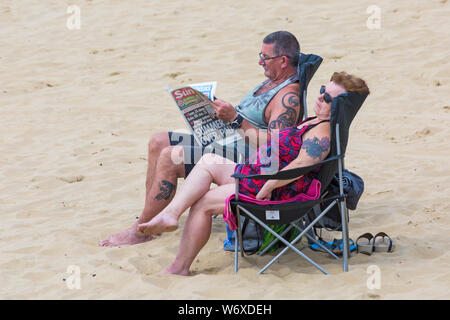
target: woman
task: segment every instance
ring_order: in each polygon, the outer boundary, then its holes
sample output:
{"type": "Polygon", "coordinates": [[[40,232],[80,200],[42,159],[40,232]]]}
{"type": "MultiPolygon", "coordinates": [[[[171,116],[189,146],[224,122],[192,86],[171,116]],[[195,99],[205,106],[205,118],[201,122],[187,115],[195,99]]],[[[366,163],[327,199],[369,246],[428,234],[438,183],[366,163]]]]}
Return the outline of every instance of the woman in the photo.
{"type": "MultiPolygon", "coordinates": [[[[173,263],[160,273],[167,274],[189,275],[189,268],[196,256],[208,240],[211,232],[212,216],[224,213],[225,199],[235,192],[235,182],[231,175],[236,172],[246,174],[259,174],[266,168],[272,166],[272,145],[279,145],[279,170],[285,170],[312,165],[325,159],[330,149],[330,130],[331,102],[333,98],[346,91],[356,91],[362,93],[370,93],[364,80],[342,72],[333,74],[330,82],[326,86],[322,86],[314,108],[315,116],[302,121],[298,126],[291,127],[280,130],[277,134],[272,133],[270,140],[263,146],[247,161],[243,164],[238,164],[217,155],[211,154],[204,155],[194,168],[171,203],[159,214],[149,222],[139,225],[138,230],[147,235],[177,230],[179,218],[184,211],[190,207],[190,212],[186,221],[177,255],[173,263]],[[210,190],[211,183],[215,183],[219,186],[210,190]]],[[[306,191],[317,172],[317,170],[296,179],[286,180],[272,180],[268,181],[260,180],[244,179],[240,181],[239,192],[263,200],[284,200],[306,191]]]]}

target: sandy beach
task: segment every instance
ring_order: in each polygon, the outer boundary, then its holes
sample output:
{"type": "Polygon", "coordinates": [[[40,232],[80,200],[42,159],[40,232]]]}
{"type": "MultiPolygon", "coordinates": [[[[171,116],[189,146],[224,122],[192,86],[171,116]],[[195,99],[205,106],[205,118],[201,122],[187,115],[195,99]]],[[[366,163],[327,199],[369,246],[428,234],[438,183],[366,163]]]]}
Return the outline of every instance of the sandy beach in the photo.
{"type": "Polygon", "coordinates": [[[304,1],[128,1],[85,0],[73,1],[42,0],[24,1],[3,0],[0,5],[0,211],[0,299],[450,299],[450,254],[446,248],[450,243],[450,150],[448,140],[450,136],[450,4],[448,0],[304,1]],[[211,238],[193,264],[191,277],[157,275],[175,258],[187,212],[183,215],[179,229],[141,245],[107,248],[98,246],[98,242],[132,224],[140,214],[144,204],[148,141],[152,134],[169,130],[188,130],[165,87],[213,80],[218,82],[217,96],[234,104],[264,79],[263,69],[257,63],[263,37],[276,30],[289,30],[299,39],[302,52],[321,55],[324,61],[309,85],[308,104],[312,106],[321,85],[327,82],[334,71],[346,71],[367,80],[371,93],[352,124],[345,165],[365,180],[365,191],[355,211],[350,211],[350,237],[354,240],[363,233],[385,231],[397,243],[394,253],[353,254],[349,261],[349,272],[343,273],[341,262],[306,248],[304,252],[331,272],[326,276],[291,251],[261,276],[256,273],[273,255],[247,257],[241,261],[239,273],[234,275],[234,254],[223,250],[225,224],[221,217],[214,220],[211,238]],[[80,9],[80,29],[66,23],[73,14],[67,11],[72,4],[80,9]],[[374,265],[380,272],[380,287],[372,289],[367,283],[374,265]],[[73,270],[80,270],[80,286],[75,289],[70,281],[73,270]],[[376,6],[381,11],[377,25],[369,6],[376,6]]]}

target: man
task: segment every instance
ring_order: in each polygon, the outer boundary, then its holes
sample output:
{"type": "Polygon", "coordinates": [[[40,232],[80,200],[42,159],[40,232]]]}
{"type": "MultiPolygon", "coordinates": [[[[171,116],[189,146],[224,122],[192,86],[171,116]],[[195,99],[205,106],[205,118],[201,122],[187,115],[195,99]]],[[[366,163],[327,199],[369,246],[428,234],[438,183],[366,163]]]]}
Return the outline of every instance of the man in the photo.
{"type": "MultiPolygon", "coordinates": [[[[263,68],[267,79],[246,96],[242,100],[236,108],[224,100],[216,99],[213,103],[216,112],[216,116],[224,121],[232,123],[233,128],[242,130],[247,137],[257,137],[251,141],[247,141],[250,147],[257,147],[266,142],[271,133],[280,129],[295,125],[299,121],[298,116],[300,112],[299,85],[297,75],[297,69],[300,47],[296,37],[286,31],[279,31],[270,34],[264,38],[259,57],[259,63],[263,68]],[[261,131],[266,133],[265,138],[261,135],[261,131]]],[[[154,134],[151,138],[148,147],[148,162],[146,182],[146,197],[143,211],[137,222],[127,229],[112,235],[99,245],[104,246],[116,246],[137,244],[151,240],[152,236],[147,236],[137,230],[138,225],[149,221],[163,210],[169,203],[175,194],[178,178],[187,176],[203,153],[216,152],[196,145],[193,136],[167,132],[154,134]],[[182,161],[173,161],[173,155],[177,155],[182,161]]]]}

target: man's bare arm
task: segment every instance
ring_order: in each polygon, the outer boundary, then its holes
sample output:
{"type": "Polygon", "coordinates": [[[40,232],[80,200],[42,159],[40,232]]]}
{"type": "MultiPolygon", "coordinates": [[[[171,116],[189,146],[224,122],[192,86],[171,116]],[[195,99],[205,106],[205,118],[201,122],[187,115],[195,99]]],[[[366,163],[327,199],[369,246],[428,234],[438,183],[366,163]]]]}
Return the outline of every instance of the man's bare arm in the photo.
{"type": "Polygon", "coordinates": [[[298,92],[292,91],[283,94],[280,103],[279,101],[280,106],[274,106],[275,110],[271,111],[271,118],[268,127],[270,131],[278,130],[292,126],[296,124],[298,116],[300,109],[300,101],[298,92]]]}
{"type": "Polygon", "coordinates": [[[268,130],[262,130],[254,128],[251,124],[244,120],[240,129],[244,130],[246,137],[251,137],[248,142],[254,148],[258,147],[267,142],[272,133],[281,129],[296,125],[298,116],[300,111],[300,102],[298,90],[298,84],[291,84],[280,90],[270,102],[266,109],[265,116],[266,120],[268,117],[268,130]]]}
{"type": "MultiPolygon", "coordinates": [[[[270,102],[266,109],[265,118],[269,118],[267,122],[268,124],[268,130],[262,130],[255,127],[249,122],[245,120],[243,120],[240,130],[245,137],[248,144],[255,148],[256,148],[267,142],[272,132],[291,126],[295,125],[300,111],[300,102],[298,90],[299,86],[298,84],[291,84],[280,90],[270,102]]],[[[216,99],[213,105],[219,118],[230,123],[237,115],[237,113],[234,109],[231,104],[222,100],[216,99]]]]}

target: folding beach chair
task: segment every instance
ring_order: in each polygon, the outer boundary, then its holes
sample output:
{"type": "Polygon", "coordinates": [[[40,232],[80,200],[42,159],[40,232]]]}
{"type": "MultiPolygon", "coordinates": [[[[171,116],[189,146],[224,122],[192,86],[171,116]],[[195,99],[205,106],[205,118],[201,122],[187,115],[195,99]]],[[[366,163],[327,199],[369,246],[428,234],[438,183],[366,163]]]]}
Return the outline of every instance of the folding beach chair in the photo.
{"type": "MultiPolygon", "coordinates": [[[[299,80],[300,92],[299,103],[300,101],[300,111],[297,119],[297,123],[300,123],[304,118],[307,119],[307,102],[306,104],[307,90],[308,86],[312,78],[322,62],[323,58],[317,55],[313,54],[308,54],[300,53],[299,56],[297,70],[297,75],[299,80]]],[[[233,251],[233,247],[234,239],[236,239],[235,235],[227,228],[227,238],[225,242],[224,249],[228,251],[233,251]]],[[[257,244],[258,240],[250,239],[246,239],[245,244],[252,248],[256,247],[260,248],[257,244]]],[[[242,153],[238,153],[236,161],[242,163],[246,156],[242,153]]],[[[257,239],[258,235],[253,234],[257,239]]],[[[237,150],[237,147],[234,148],[237,150]]]]}
{"type": "Polygon", "coordinates": [[[319,56],[312,54],[306,54],[300,53],[299,57],[298,70],[298,75],[300,87],[300,102],[301,106],[300,113],[298,117],[298,122],[300,122],[308,117],[307,112],[307,106],[306,102],[307,92],[307,88],[310,81],[319,67],[323,59],[319,56]]]}
{"type": "Polygon", "coordinates": [[[342,223],[343,255],[343,270],[348,271],[349,244],[348,237],[348,215],[343,188],[342,172],[344,167],[344,156],[348,141],[349,128],[351,123],[367,96],[354,92],[345,92],[333,99],[331,107],[331,117],[330,121],[331,133],[331,146],[329,156],[323,161],[311,166],[282,171],[269,175],[250,175],[236,174],[232,175],[236,182],[236,188],[234,199],[230,201],[230,207],[235,216],[237,228],[237,240],[235,244],[235,274],[238,269],[238,244],[240,248],[241,254],[244,258],[244,251],[242,247],[242,233],[240,221],[241,216],[252,219],[266,230],[275,236],[276,240],[281,242],[287,246],[265,266],[259,272],[260,274],[281,257],[290,248],[325,274],[329,274],[326,270],[312,260],[294,246],[302,237],[306,236],[336,259],[339,259],[334,253],[308,234],[313,226],[334,206],[338,206],[340,212],[342,223]],[[318,178],[321,184],[320,196],[317,200],[301,201],[291,201],[278,204],[267,204],[263,205],[241,201],[238,191],[239,185],[239,180],[243,178],[262,179],[268,180],[273,179],[287,180],[299,177],[318,167],[321,166],[318,178]],[[290,223],[290,227],[298,229],[300,233],[290,242],[283,238],[283,234],[278,234],[267,225],[281,225],[290,223]],[[325,202],[330,203],[325,209],[315,216],[315,219],[308,224],[304,224],[305,218],[314,207],[325,202]],[[327,188],[337,172],[340,189],[340,194],[327,197],[327,188]]]}

